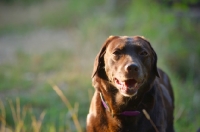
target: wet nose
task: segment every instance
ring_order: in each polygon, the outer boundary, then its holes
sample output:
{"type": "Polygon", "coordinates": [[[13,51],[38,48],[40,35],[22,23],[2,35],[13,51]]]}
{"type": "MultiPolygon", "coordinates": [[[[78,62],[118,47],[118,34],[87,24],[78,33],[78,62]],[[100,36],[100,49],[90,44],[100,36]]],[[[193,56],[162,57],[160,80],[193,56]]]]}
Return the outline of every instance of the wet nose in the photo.
{"type": "Polygon", "coordinates": [[[128,64],[125,66],[125,70],[128,72],[138,72],[139,68],[137,64],[135,63],[130,63],[132,64],[128,64]]]}

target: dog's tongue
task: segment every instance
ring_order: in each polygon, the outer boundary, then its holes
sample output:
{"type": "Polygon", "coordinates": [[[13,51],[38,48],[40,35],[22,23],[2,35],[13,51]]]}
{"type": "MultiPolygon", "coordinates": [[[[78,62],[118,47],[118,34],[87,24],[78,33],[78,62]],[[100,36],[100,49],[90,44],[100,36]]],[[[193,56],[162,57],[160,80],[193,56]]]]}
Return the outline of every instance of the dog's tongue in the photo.
{"type": "Polygon", "coordinates": [[[124,80],[123,84],[125,87],[130,88],[134,87],[136,83],[136,80],[132,79],[130,79],[125,81],[124,80]]]}
{"type": "Polygon", "coordinates": [[[116,84],[120,85],[124,90],[129,89],[127,88],[131,89],[129,88],[134,88],[138,85],[136,85],[137,81],[135,79],[131,79],[121,82],[117,79],[115,79],[116,84]]]}

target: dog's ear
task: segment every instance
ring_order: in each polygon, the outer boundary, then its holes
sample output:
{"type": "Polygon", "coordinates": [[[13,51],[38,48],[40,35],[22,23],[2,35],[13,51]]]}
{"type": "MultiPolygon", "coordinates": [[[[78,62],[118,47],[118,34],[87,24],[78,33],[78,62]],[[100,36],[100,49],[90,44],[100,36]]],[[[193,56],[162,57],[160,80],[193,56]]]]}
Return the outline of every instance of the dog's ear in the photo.
{"type": "Polygon", "coordinates": [[[97,75],[99,77],[105,80],[108,80],[108,78],[105,71],[104,67],[105,67],[104,59],[104,55],[106,51],[106,49],[109,43],[115,39],[119,37],[117,36],[111,36],[108,38],[107,39],[103,45],[100,51],[97,55],[95,59],[94,64],[92,76],[92,78],[97,75]]]}
{"type": "Polygon", "coordinates": [[[141,38],[147,42],[148,43],[153,55],[153,67],[152,68],[154,69],[152,69],[156,76],[159,77],[160,77],[159,72],[158,74],[157,63],[157,55],[153,48],[152,47],[150,43],[147,39],[142,36],[139,37],[141,38]]]}

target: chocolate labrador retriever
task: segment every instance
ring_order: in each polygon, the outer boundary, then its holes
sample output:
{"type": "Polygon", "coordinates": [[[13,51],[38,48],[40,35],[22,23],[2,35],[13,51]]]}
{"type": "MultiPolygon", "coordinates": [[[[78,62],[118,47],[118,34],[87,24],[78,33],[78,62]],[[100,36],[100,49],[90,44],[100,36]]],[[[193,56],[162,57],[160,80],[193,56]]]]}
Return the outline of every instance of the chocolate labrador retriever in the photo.
{"type": "Polygon", "coordinates": [[[106,41],[100,51],[95,60],[92,78],[92,82],[95,90],[91,103],[89,113],[87,117],[87,131],[90,132],[153,132],[157,131],[162,132],[174,132],[173,123],[174,99],[171,85],[168,76],[161,70],[157,68],[157,56],[150,44],[144,37],[138,36],[129,37],[127,36],[110,36],[106,41]],[[148,113],[151,119],[150,120],[144,115],[143,111],[148,113]]]}

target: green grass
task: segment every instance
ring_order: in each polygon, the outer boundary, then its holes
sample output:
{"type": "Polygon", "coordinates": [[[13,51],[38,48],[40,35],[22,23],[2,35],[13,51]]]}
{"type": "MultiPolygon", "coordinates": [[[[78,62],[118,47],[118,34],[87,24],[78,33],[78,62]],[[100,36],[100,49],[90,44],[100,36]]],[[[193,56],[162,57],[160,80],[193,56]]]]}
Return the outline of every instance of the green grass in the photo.
{"type": "MultiPolygon", "coordinates": [[[[19,103],[15,101],[18,97],[20,100],[21,115],[27,113],[24,119],[23,129],[27,131],[37,131],[34,129],[40,129],[40,131],[60,132],[67,131],[73,132],[77,130],[68,108],[61,100],[61,99],[53,89],[53,86],[56,85],[60,88],[71,104],[75,111],[78,109],[77,115],[82,128],[84,131],[86,118],[88,111],[91,94],[94,90],[91,85],[91,80],[90,76],[92,71],[93,61],[101,46],[105,40],[109,35],[142,35],[149,39],[152,45],[156,51],[158,56],[158,66],[165,70],[169,74],[174,89],[175,97],[175,128],[177,132],[182,132],[195,131],[199,128],[200,116],[199,118],[200,105],[200,92],[199,85],[200,71],[198,66],[200,65],[200,45],[198,45],[200,38],[198,37],[200,26],[199,24],[186,17],[177,17],[174,12],[177,12],[176,8],[168,8],[153,2],[146,4],[145,1],[134,1],[121,7],[117,4],[112,8],[103,1],[96,3],[90,0],[84,1],[84,3],[70,0],[61,5],[60,8],[41,13],[41,18],[36,21],[32,28],[48,27],[52,29],[57,29],[64,28],[72,30],[76,32],[73,36],[75,48],[67,50],[58,49],[42,54],[29,54],[23,51],[16,51],[15,61],[10,63],[5,63],[0,65],[0,98],[3,102],[0,112],[1,117],[4,117],[3,106],[5,107],[7,127],[11,127],[12,131],[16,131],[19,124],[15,123],[8,100],[12,100],[14,106],[19,103]],[[32,126],[35,122],[37,126],[32,126]],[[22,110],[26,108],[26,112],[22,110]],[[37,125],[41,124],[41,128],[37,125]]],[[[0,31],[1,34],[8,34],[11,32],[24,34],[19,31],[25,31],[31,24],[27,23],[24,28],[21,23],[14,26],[8,24],[0,27],[0,29],[6,29],[0,31]]]]}
{"type": "MultiPolygon", "coordinates": [[[[68,110],[62,102],[59,96],[55,92],[52,87],[51,83],[56,84],[62,89],[64,94],[70,99],[70,103],[74,104],[78,103],[81,109],[78,113],[80,118],[79,119],[83,128],[84,128],[85,124],[85,120],[89,105],[88,90],[92,88],[90,82],[90,76],[86,76],[82,71],[78,72],[76,64],[71,63],[71,59],[73,58],[73,54],[68,51],[59,50],[53,52],[42,55],[29,55],[20,51],[17,54],[16,63],[12,64],[6,64],[0,66],[1,71],[0,88],[1,93],[5,92],[4,98],[0,98],[7,104],[7,100],[10,99],[15,100],[15,98],[20,97],[21,107],[28,105],[32,110],[34,115],[37,117],[44,111],[46,112],[41,130],[46,131],[50,126],[57,131],[60,129],[67,130],[71,127],[72,131],[76,131],[69,113],[68,114],[68,110]]],[[[14,124],[12,117],[11,110],[9,110],[9,106],[5,104],[7,111],[6,109],[7,124],[13,126],[14,124]]],[[[31,125],[30,113],[25,122],[25,125],[31,125]]]]}

